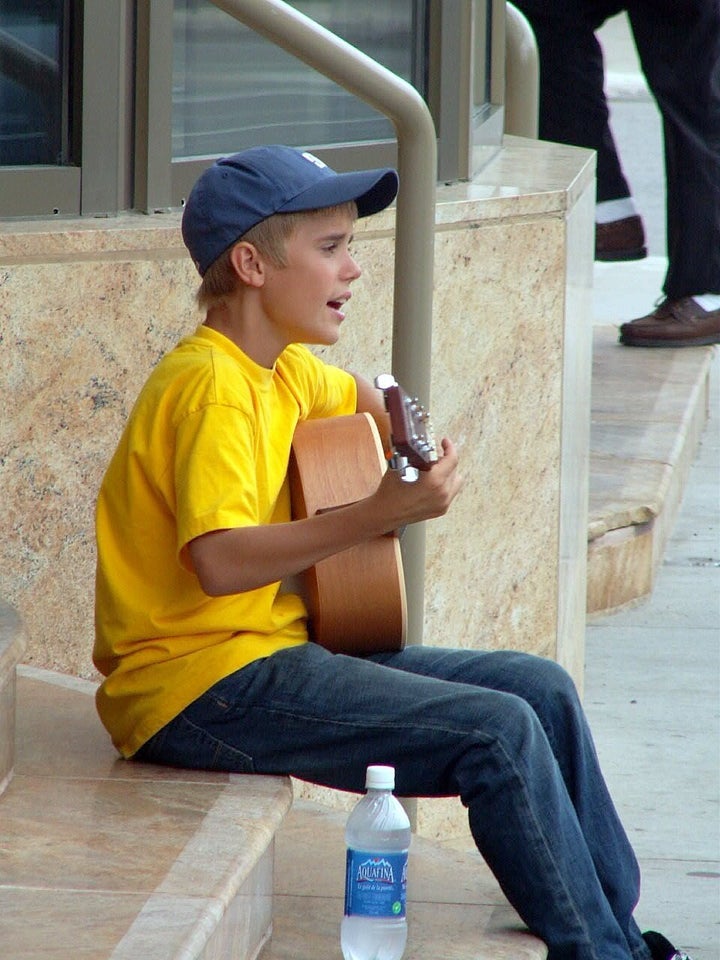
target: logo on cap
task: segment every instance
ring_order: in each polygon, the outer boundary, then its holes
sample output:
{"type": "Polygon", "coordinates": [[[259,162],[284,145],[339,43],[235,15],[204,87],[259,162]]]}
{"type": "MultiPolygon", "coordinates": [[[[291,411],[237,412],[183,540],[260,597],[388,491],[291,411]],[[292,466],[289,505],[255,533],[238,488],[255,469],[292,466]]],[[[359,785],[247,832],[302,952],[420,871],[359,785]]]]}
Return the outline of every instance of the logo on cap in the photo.
{"type": "Polygon", "coordinates": [[[303,152],[302,156],[309,161],[319,168],[322,169],[326,168],[326,164],[318,158],[309,152],[303,152]]]}

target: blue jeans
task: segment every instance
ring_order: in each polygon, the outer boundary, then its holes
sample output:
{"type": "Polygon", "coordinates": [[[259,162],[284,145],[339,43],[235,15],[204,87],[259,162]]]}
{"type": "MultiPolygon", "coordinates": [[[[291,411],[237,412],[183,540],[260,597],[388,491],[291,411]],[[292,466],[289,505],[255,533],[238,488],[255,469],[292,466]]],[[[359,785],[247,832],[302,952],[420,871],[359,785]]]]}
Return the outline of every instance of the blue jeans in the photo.
{"type": "Polygon", "coordinates": [[[648,960],[649,953],[632,916],[639,894],[639,868],[604,783],[587,723],[571,678],[553,661],[514,652],[484,652],[412,646],[401,652],[358,658],[332,654],[310,642],[253,663],[216,684],[140,749],[135,759],[178,766],[246,773],[285,774],[338,789],[363,792],[366,766],[373,763],[394,765],[398,795],[425,797],[459,795],[468,812],[474,841],[509,899],[531,931],[547,943],[550,960],[648,960]]]}

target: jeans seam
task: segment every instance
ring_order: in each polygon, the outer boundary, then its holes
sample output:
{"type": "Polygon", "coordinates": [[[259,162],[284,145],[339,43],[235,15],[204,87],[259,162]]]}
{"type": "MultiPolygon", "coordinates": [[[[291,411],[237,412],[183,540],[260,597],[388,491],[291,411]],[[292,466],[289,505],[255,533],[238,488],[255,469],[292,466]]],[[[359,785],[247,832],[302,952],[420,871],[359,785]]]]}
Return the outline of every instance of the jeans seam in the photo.
{"type": "MultiPolygon", "coordinates": [[[[563,878],[546,837],[541,823],[536,816],[529,800],[529,793],[525,780],[514,758],[505,748],[500,739],[487,738],[486,741],[492,750],[496,749],[501,752],[513,775],[519,783],[523,811],[532,824],[534,833],[541,842],[532,841],[535,854],[550,866],[561,891],[565,903],[573,915],[575,922],[595,960],[600,960],[592,941],[586,924],[563,878]]],[[[529,841],[525,830],[526,842],[529,841]]]]}
{"type": "Polygon", "coordinates": [[[230,753],[242,758],[254,768],[255,764],[253,758],[244,751],[240,750],[209,732],[207,728],[199,725],[183,714],[181,715],[184,722],[195,731],[201,734],[214,744],[216,755],[218,748],[226,750],[230,753]]]}
{"type": "Polygon", "coordinates": [[[319,717],[315,714],[304,713],[270,704],[253,708],[258,712],[264,711],[268,713],[301,720],[319,722],[324,726],[353,727],[364,729],[370,727],[380,729],[391,725],[394,730],[424,730],[445,733],[463,737],[477,733],[481,735],[479,731],[475,728],[468,729],[413,722],[398,722],[389,717],[378,720],[374,718],[360,717],[347,720],[343,719],[319,717]]]}

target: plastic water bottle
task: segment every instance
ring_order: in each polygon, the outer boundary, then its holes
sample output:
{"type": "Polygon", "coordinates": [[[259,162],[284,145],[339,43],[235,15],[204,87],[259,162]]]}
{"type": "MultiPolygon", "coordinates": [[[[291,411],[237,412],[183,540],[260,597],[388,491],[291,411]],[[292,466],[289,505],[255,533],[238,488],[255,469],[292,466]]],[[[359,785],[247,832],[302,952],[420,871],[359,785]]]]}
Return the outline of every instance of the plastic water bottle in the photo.
{"type": "Polygon", "coordinates": [[[407,937],[406,904],[406,873],[411,834],[410,824],[406,812],[393,793],[395,777],[394,767],[370,765],[367,769],[366,782],[367,793],[355,806],[349,817],[345,833],[347,849],[345,912],[341,928],[341,946],[344,960],[400,960],[405,948],[407,937]]]}

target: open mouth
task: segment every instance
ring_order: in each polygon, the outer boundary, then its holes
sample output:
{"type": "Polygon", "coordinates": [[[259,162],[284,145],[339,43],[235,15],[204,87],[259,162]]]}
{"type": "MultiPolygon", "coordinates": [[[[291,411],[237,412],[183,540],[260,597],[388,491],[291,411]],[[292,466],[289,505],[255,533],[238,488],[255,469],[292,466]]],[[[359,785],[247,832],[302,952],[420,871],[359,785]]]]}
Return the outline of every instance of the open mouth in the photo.
{"type": "Polygon", "coordinates": [[[345,317],[345,308],[350,296],[346,296],[336,299],[327,301],[327,305],[336,315],[342,321],[345,317]]]}

